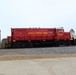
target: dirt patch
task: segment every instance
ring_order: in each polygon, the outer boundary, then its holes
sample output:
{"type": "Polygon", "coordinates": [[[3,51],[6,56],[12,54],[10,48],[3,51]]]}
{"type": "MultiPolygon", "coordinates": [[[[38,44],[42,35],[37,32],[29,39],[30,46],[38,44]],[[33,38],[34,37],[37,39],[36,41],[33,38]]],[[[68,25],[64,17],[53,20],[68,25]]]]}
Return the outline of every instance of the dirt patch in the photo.
{"type": "Polygon", "coordinates": [[[40,59],[51,58],[55,58],[68,57],[76,57],[76,54],[27,54],[25,55],[0,55],[0,60],[21,60],[34,59],[40,59]]]}

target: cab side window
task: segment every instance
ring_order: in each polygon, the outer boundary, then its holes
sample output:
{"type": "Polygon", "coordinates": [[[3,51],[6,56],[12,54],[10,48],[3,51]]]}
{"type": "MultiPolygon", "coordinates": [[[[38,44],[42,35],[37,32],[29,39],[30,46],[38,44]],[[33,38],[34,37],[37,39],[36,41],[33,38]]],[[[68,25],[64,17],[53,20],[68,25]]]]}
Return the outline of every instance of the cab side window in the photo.
{"type": "Polygon", "coordinates": [[[62,29],[58,29],[57,32],[59,33],[63,33],[63,30],[62,29]]]}

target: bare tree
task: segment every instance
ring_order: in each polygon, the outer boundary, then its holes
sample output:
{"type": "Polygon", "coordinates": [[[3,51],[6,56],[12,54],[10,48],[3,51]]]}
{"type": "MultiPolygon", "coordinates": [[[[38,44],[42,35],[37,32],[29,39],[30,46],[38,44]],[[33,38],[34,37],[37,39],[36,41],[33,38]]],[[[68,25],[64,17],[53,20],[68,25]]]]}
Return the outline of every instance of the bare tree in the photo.
{"type": "Polygon", "coordinates": [[[70,32],[74,34],[75,34],[75,33],[74,29],[71,29],[70,32]]]}

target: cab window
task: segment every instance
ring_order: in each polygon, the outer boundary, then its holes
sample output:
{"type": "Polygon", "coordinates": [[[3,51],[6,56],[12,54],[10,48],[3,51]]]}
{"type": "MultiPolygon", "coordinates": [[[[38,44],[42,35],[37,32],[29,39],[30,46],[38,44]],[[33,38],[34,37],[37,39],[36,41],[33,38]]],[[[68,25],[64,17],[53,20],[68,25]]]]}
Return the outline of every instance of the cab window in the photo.
{"type": "Polygon", "coordinates": [[[62,29],[58,29],[57,31],[58,33],[62,33],[64,31],[62,29]]]}

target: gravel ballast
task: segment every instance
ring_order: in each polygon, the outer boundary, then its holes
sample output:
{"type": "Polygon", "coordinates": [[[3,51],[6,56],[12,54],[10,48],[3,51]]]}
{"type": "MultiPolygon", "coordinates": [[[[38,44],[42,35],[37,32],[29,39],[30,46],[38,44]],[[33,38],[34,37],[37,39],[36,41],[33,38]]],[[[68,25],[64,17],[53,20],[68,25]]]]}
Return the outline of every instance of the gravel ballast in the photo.
{"type": "Polygon", "coordinates": [[[31,48],[17,49],[0,49],[0,55],[7,54],[76,54],[76,46],[70,46],[66,47],[52,47],[38,48],[31,48]]]}

